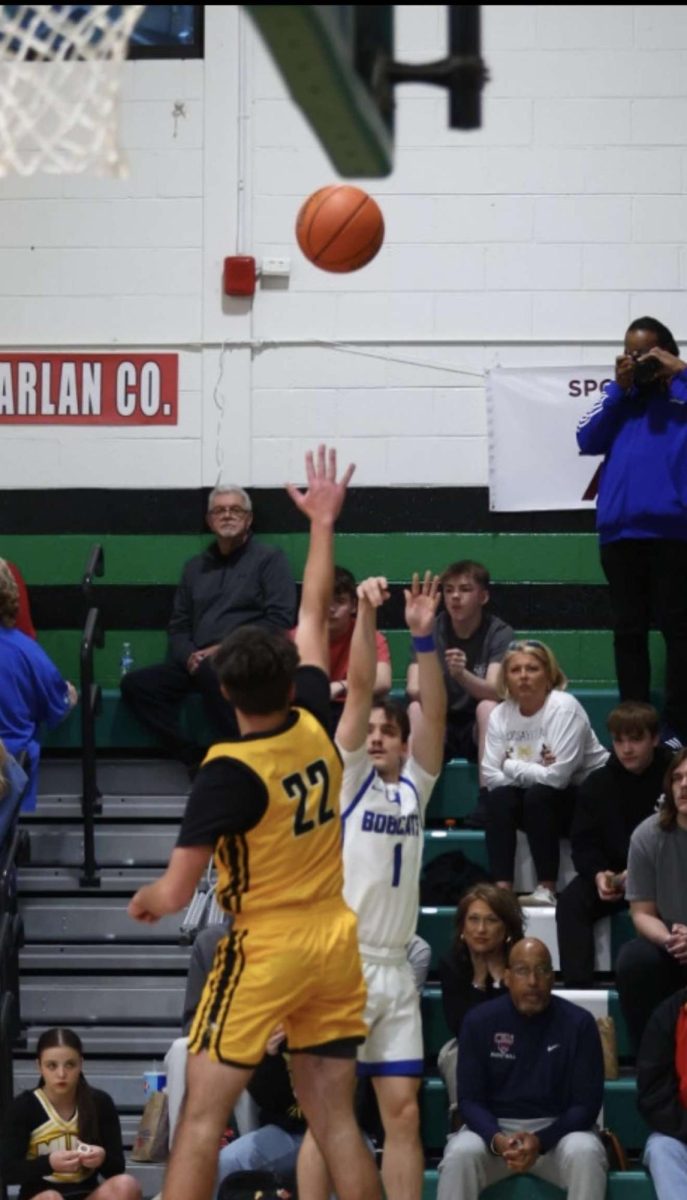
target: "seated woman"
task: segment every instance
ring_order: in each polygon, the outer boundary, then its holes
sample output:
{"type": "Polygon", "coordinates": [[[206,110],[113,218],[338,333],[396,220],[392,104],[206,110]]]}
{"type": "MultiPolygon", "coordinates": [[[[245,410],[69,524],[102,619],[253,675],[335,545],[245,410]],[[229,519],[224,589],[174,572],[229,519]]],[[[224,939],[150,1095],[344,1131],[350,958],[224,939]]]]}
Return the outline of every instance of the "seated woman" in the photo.
{"type": "Polygon", "coordinates": [[[16,755],[25,749],[27,753],[26,767],[29,783],[22,805],[24,812],[35,809],[40,748],[38,730],[41,723],[53,728],[68,714],[78,699],[76,689],[66,681],[39,644],[15,628],[20,599],[16,583],[4,560],[0,559],[0,735],[9,751],[16,755]]]}
{"type": "Polygon", "coordinates": [[[476,1005],[502,994],[504,973],[511,945],[521,939],[524,933],[522,911],[513,893],[486,883],[474,885],[461,899],[456,910],[454,941],[448,953],[440,959],[438,968],[446,1024],[455,1038],[459,1039],[461,1026],[466,1013],[476,1005]]]}
{"type": "Polygon", "coordinates": [[[555,889],[559,866],[559,838],[569,832],[578,786],[590,772],[604,765],[609,755],[594,735],[587,714],[577,700],[563,690],[568,683],[551,650],[540,641],[512,641],[501,663],[496,689],[503,700],[489,718],[482,769],[488,791],[487,804],[486,839],[490,870],[500,888],[513,888],[517,828],[525,830],[534,862],[538,883],[534,893],[522,899],[522,903],[556,905],[555,889]]]}
{"type": "Polygon", "coordinates": [[[124,1173],[125,1164],[119,1120],[114,1104],[109,1095],[88,1085],[82,1073],[83,1058],[81,1041],[72,1030],[54,1027],[42,1034],[37,1043],[37,1064],[40,1074],[37,1089],[16,1096],[3,1120],[0,1136],[0,1172],[5,1185],[20,1184],[19,1200],[63,1200],[141,1200],[141,1188],[134,1178],[124,1173]]]}

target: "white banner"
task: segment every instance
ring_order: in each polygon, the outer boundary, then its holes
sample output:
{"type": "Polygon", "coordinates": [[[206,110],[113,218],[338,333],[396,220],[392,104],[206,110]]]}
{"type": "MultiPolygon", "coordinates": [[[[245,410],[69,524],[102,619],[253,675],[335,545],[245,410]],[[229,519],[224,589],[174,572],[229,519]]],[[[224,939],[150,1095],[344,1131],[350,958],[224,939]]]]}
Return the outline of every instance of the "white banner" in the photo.
{"type": "Polygon", "coordinates": [[[595,501],[582,499],[602,459],[579,454],[575,435],[578,421],[599,400],[601,387],[613,374],[608,367],[579,366],[523,369],[494,368],[487,374],[487,412],[488,422],[490,510],[513,511],[590,508],[595,501]]]}

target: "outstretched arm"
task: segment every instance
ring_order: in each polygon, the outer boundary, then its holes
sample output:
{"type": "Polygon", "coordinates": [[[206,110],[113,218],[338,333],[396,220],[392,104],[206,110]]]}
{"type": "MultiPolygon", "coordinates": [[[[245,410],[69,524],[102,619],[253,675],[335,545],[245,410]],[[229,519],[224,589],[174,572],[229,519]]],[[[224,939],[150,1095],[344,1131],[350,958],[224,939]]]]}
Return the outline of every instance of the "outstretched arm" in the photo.
{"type": "Polygon", "coordinates": [[[385,577],[373,577],[364,581],[357,587],[358,605],[350,652],[347,679],[347,694],[341,718],[337,729],[336,740],[344,751],[355,752],[366,742],[370,712],[372,706],[376,677],[376,610],[389,596],[387,581],[385,577]]]}
{"type": "Polygon", "coordinates": [[[328,640],[328,613],[333,587],[333,543],[335,523],[343,504],[348,484],[355,468],[350,464],[341,480],[337,482],[336,451],[319,445],[316,461],[311,451],[306,454],[307,491],[303,494],[292,484],[285,485],[289,495],[298,508],[310,520],[310,535],[308,553],[305,567],[295,640],[302,664],[317,666],[328,672],[329,663],[328,640]]]}
{"type": "Polygon", "coordinates": [[[421,711],[413,736],[412,754],[414,758],[424,770],[433,775],[438,774],[442,767],[447,703],[443,674],[436,651],[433,634],[435,615],[439,600],[439,578],[427,571],[421,584],[418,573],[414,573],[411,588],[404,591],[406,603],[405,619],[412,636],[418,662],[418,686],[421,711]]]}

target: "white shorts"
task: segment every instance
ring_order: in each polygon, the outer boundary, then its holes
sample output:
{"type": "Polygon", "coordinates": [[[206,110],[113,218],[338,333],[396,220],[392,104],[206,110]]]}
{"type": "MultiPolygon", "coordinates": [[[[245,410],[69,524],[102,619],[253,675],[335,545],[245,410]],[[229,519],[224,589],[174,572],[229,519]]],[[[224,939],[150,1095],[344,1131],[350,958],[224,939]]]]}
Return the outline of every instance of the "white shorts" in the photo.
{"type": "Polygon", "coordinates": [[[407,961],[391,964],[370,961],[363,958],[362,965],[367,991],[367,1000],[364,1017],[369,1029],[367,1039],[358,1049],[357,1074],[363,1076],[422,1076],[424,1066],[420,1000],[411,968],[407,961]]]}

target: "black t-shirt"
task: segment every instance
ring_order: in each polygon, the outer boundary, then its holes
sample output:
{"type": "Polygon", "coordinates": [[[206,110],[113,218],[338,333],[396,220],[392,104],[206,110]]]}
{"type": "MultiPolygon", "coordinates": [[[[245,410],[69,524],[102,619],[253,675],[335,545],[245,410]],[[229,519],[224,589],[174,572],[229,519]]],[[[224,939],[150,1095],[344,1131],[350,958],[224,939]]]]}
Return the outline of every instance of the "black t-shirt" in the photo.
{"type": "MultiPolygon", "coordinates": [[[[248,767],[238,761],[226,758],[213,760],[201,768],[194,782],[177,840],[178,847],[214,846],[218,838],[247,832],[255,827],[265,814],[268,803],[267,789],[259,776],[248,767]]],[[[330,715],[330,689],[328,677],[318,666],[303,666],[298,668],[295,681],[296,691],[294,705],[309,710],[327,731],[330,715]]],[[[227,744],[252,741],[273,736],[294,726],[299,715],[292,709],[284,723],[268,731],[227,740],[227,744]]]]}
{"type": "Polygon", "coordinates": [[[455,633],[449,614],[444,610],[439,613],[435,620],[434,636],[444,676],[448,699],[448,719],[459,722],[474,720],[477,702],[458,681],[451,676],[446,665],[444,656],[447,649],[460,649],[465,653],[467,670],[481,678],[485,678],[490,663],[501,661],[514,635],[512,628],[493,614],[484,614],[479,626],[469,638],[463,639],[455,633]]]}

